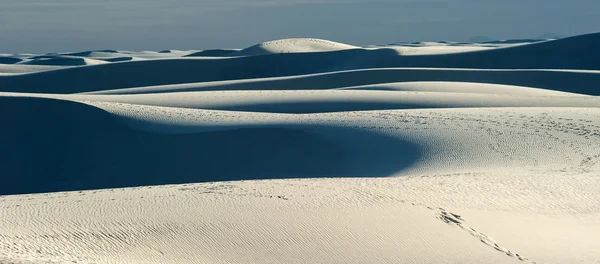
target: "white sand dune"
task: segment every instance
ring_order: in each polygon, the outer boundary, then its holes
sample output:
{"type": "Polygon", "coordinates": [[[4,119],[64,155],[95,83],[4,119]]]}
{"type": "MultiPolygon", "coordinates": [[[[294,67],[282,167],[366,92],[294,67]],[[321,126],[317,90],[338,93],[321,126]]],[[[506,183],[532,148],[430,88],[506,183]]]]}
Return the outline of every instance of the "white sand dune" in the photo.
{"type": "Polygon", "coordinates": [[[150,51],[135,52],[111,50],[97,50],[91,51],[68,53],[55,53],[39,55],[33,54],[4,54],[0,55],[0,65],[13,65],[17,64],[49,66],[66,67],[73,66],[94,65],[112,62],[153,59],[168,58],[175,58],[182,57],[198,52],[194,50],[187,51],[173,50],[167,50],[158,52],[150,51]]]}
{"type": "Polygon", "coordinates": [[[360,76],[361,81],[340,86],[348,86],[376,84],[365,80],[382,79],[381,74],[390,75],[382,82],[432,81],[477,82],[524,86],[596,95],[600,94],[592,85],[598,82],[598,75],[587,70],[600,70],[597,64],[600,52],[593,47],[600,45],[600,34],[591,34],[576,37],[484,51],[434,55],[410,56],[400,56],[395,50],[384,48],[375,50],[359,49],[304,53],[281,53],[261,56],[230,57],[209,59],[198,57],[144,60],[69,68],[14,76],[0,76],[0,91],[23,92],[70,93],[161,85],[215,81],[234,80],[328,73],[343,78],[348,74],[377,72],[380,76],[360,76]],[[403,74],[380,71],[385,68],[393,68],[403,71],[403,74]],[[574,71],[552,71],[550,75],[548,69],[584,70],[580,72],[574,71]],[[110,78],[115,72],[122,78],[110,78]]]}
{"type": "Polygon", "coordinates": [[[513,40],[508,42],[498,41],[497,42],[475,43],[442,42],[428,42],[398,43],[376,46],[368,46],[368,48],[382,48],[382,47],[394,49],[400,54],[404,56],[417,55],[432,55],[447,54],[468,52],[481,51],[497,48],[511,47],[513,46],[530,44],[543,41],[541,40],[513,40]]]}
{"type": "MultiPolygon", "coordinates": [[[[519,87],[483,84],[463,83],[434,83],[430,85],[422,83],[400,83],[381,86],[368,86],[330,90],[276,90],[222,91],[154,93],[112,95],[94,94],[71,94],[67,95],[47,94],[27,94],[27,96],[77,101],[104,102],[114,102],[141,105],[205,109],[256,112],[281,113],[314,113],[369,110],[402,109],[499,107],[589,107],[593,108],[600,107],[600,97],[590,96],[519,87]],[[428,87],[445,89],[446,92],[428,91],[428,87]],[[383,90],[392,88],[407,89],[413,88],[417,91],[383,90]],[[504,87],[507,94],[502,94],[504,87]],[[483,92],[477,92],[480,87],[483,92]],[[456,87],[457,92],[452,89],[456,87]]],[[[23,96],[22,93],[0,93],[5,96],[23,96]]]]}
{"type": "Polygon", "coordinates": [[[540,96],[585,96],[580,94],[564,92],[520,86],[483,83],[455,82],[437,82],[427,81],[425,82],[408,82],[386,83],[367,85],[354,86],[339,88],[337,89],[346,90],[364,90],[387,91],[435,92],[462,93],[495,94],[500,95],[540,96]]]}
{"type": "Polygon", "coordinates": [[[432,45],[428,45],[424,46],[420,46],[416,47],[412,46],[407,47],[405,46],[386,46],[386,48],[390,48],[396,50],[399,54],[404,56],[427,55],[451,54],[456,53],[470,52],[488,50],[492,49],[497,47],[468,46],[456,46],[438,45],[440,46],[432,45]]]}
{"type": "Polygon", "coordinates": [[[256,45],[230,54],[232,56],[252,56],[272,54],[283,53],[298,53],[319,52],[334,51],[352,49],[358,49],[359,47],[349,45],[321,39],[301,38],[295,38],[291,39],[287,39],[268,41],[256,45]]]}
{"type": "MultiPolygon", "coordinates": [[[[160,72],[160,74],[150,75],[135,70],[137,66],[145,67],[132,63],[115,63],[128,66],[122,69],[106,69],[95,66],[71,68],[4,77],[0,77],[0,91],[11,92],[52,93],[85,93],[114,94],[153,93],[187,91],[250,90],[280,90],[327,89],[395,82],[464,82],[496,84],[518,86],[592,95],[600,94],[593,84],[600,81],[600,71],[566,70],[518,70],[430,68],[389,68],[340,71],[316,74],[279,77],[240,79],[221,81],[212,81],[213,75],[193,75],[191,69],[183,68],[184,73],[168,68],[148,68],[160,72]],[[128,73],[122,78],[108,78],[113,71],[128,73]],[[197,80],[209,79],[198,84],[197,80]],[[162,83],[172,83],[169,85],[159,85],[162,83]],[[101,86],[108,86],[103,90],[101,86]]],[[[212,72],[217,76],[230,72],[212,72]]]]}
{"type": "Polygon", "coordinates": [[[0,64],[0,251],[0,263],[598,263],[600,259],[600,135],[600,66],[595,46],[600,40],[599,33],[551,41],[522,41],[482,44],[435,43],[403,44],[362,48],[318,39],[290,39],[266,42],[243,50],[132,52],[110,50],[54,54],[52,58],[102,62],[55,66],[24,65],[37,55],[16,55],[0,64]]]}
{"type": "MultiPolygon", "coordinates": [[[[202,91],[245,90],[285,90],[328,89],[347,89],[368,85],[382,87],[389,83],[402,83],[402,87],[415,86],[408,83],[422,83],[420,91],[445,91],[452,92],[459,91],[463,92],[483,84],[481,89],[489,90],[490,84],[501,84],[494,93],[512,93],[525,94],[537,91],[548,95],[557,94],[554,90],[572,93],[590,94],[595,95],[599,93],[592,84],[600,80],[600,71],[537,70],[492,70],[458,69],[404,68],[386,68],[382,69],[372,69],[345,71],[285,77],[246,79],[236,80],[149,86],[109,90],[101,90],[84,93],[93,94],[129,94],[202,91]],[[449,89],[439,90],[440,82],[449,89]],[[452,83],[460,83],[453,86],[452,83]]],[[[69,92],[79,92],[89,86],[80,86],[69,92]]],[[[35,92],[45,92],[40,83],[35,92]]],[[[66,93],[65,86],[61,86],[60,93],[66,93]]]]}

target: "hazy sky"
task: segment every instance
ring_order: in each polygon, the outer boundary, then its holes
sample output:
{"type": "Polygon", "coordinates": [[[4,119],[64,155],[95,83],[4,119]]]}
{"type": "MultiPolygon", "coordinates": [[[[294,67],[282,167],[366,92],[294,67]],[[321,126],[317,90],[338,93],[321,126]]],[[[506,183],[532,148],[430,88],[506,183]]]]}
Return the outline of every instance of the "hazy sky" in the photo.
{"type": "Polygon", "coordinates": [[[316,37],[355,45],[384,44],[402,41],[427,41],[444,40],[465,41],[476,36],[488,36],[495,39],[522,38],[534,38],[546,33],[566,36],[600,31],[600,0],[278,0],[53,0],[0,0],[0,53],[81,51],[97,49],[144,50],[180,49],[240,48],[269,40],[293,37],[316,37]]]}

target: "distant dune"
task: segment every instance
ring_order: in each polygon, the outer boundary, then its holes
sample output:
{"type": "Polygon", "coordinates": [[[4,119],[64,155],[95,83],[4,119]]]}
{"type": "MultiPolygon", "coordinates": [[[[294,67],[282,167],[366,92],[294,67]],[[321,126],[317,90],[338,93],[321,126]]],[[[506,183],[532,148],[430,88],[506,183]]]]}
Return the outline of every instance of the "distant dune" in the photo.
{"type": "Polygon", "coordinates": [[[75,66],[90,65],[106,63],[104,61],[86,58],[79,58],[67,56],[61,56],[58,55],[54,56],[40,56],[34,57],[29,60],[21,62],[22,64],[35,65],[41,65],[62,66],[75,66]]]}
{"type": "MultiPolygon", "coordinates": [[[[281,53],[269,55],[206,59],[192,57],[160,60],[134,60],[128,63],[106,64],[84,67],[69,68],[53,71],[33,73],[29,75],[0,76],[0,91],[25,92],[71,93],[146,86],[243,79],[340,72],[341,71],[407,67],[421,67],[446,69],[451,68],[487,69],[479,71],[467,70],[465,74],[443,71],[433,73],[429,71],[409,72],[403,77],[388,78],[385,82],[409,81],[457,81],[490,83],[527,86],[594,95],[598,95],[597,89],[582,87],[597,82],[597,72],[569,72],[572,77],[566,77],[564,71],[549,76],[538,69],[600,70],[597,64],[599,53],[595,47],[600,43],[600,33],[557,40],[481,51],[434,55],[408,56],[398,56],[398,52],[391,48],[369,49],[349,49],[325,52],[295,53],[281,53]],[[107,78],[119,73],[120,78],[107,78]],[[510,73],[505,74],[497,69],[502,69],[510,73]],[[521,76],[530,73],[534,76],[521,76]]],[[[354,85],[374,84],[362,82],[354,85]]]]}
{"type": "Polygon", "coordinates": [[[320,52],[335,51],[351,49],[357,49],[358,47],[326,40],[305,38],[297,38],[295,39],[287,39],[264,42],[231,54],[234,56],[252,56],[285,53],[299,53],[320,52]]]}
{"type": "Polygon", "coordinates": [[[508,40],[485,43],[428,42],[359,47],[321,39],[301,38],[268,41],[243,49],[132,51],[106,50],[45,54],[1,54],[0,63],[0,263],[510,263],[598,263],[600,259],[600,113],[600,33],[553,40],[508,40]]]}

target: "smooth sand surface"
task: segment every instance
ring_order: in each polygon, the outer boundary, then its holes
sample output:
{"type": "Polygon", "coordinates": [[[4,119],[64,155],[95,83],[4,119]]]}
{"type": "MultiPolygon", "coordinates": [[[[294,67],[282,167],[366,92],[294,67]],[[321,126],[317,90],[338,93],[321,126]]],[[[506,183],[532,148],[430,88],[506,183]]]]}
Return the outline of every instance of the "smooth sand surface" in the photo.
{"type": "Polygon", "coordinates": [[[600,257],[600,110],[599,33],[549,41],[524,40],[493,43],[400,43],[383,46],[360,47],[318,39],[290,39],[269,41],[244,49],[142,52],[108,50],[50,54],[1,54],[0,63],[0,263],[526,263],[599,263],[600,257]]]}

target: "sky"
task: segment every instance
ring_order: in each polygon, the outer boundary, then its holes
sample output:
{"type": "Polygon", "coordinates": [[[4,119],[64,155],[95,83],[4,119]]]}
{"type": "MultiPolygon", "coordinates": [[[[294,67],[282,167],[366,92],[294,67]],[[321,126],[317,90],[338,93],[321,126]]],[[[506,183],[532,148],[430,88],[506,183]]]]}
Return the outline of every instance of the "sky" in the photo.
{"type": "Polygon", "coordinates": [[[536,38],[544,35],[569,36],[600,31],[600,0],[594,0],[92,0],[0,0],[0,53],[37,53],[83,51],[102,49],[130,50],[134,51],[149,50],[182,49],[244,48],[268,40],[296,37],[313,37],[356,45],[385,44],[403,41],[468,41],[476,37],[495,39],[536,38]]]}

